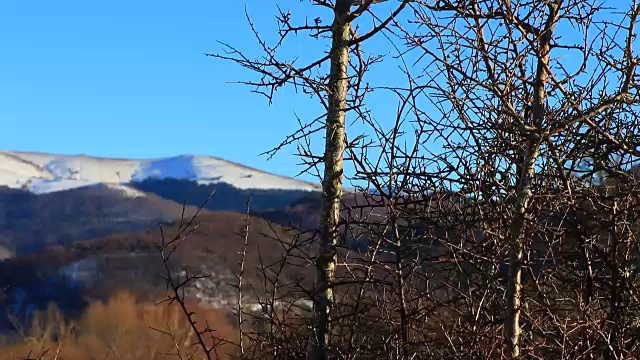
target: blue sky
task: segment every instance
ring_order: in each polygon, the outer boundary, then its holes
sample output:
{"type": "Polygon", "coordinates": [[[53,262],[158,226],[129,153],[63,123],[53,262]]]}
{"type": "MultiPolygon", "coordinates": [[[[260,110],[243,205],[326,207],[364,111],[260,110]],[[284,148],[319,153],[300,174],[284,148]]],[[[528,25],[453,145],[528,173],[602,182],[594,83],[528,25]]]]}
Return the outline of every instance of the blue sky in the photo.
{"type": "MultiPolygon", "coordinates": [[[[122,0],[100,1],[74,0],[2,0],[0,7],[0,149],[121,157],[160,157],[184,154],[213,155],[287,175],[294,175],[300,171],[292,146],[270,161],[258,154],[278,144],[286,133],[296,128],[293,110],[302,115],[318,115],[305,105],[305,100],[283,92],[271,106],[260,96],[250,93],[248,88],[226,83],[248,77],[237,66],[205,57],[203,53],[220,51],[218,40],[232,43],[257,55],[257,50],[244,17],[245,3],[256,23],[266,32],[274,26],[275,2],[259,0],[193,0],[181,2],[164,0],[122,0]]],[[[306,53],[303,41],[287,48],[291,53],[306,53]]],[[[286,6],[300,6],[298,1],[284,1],[286,6]]]]}
{"type": "MultiPolygon", "coordinates": [[[[58,0],[1,0],[0,8],[0,149],[132,158],[161,157],[185,154],[214,155],[255,167],[290,176],[296,175],[300,170],[294,147],[289,147],[269,161],[259,154],[277,145],[284,136],[297,128],[294,112],[306,120],[319,115],[318,103],[304,95],[296,95],[291,89],[281,92],[270,107],[263,97],[251,93],[247,87],[227,82],[251,78],[250,73],[231,63],[213,59],[203,54],[222,51],[218,40],[230,43],[255,56],[260,52],[244,16],[245,5],[262,36],[274,35],[276,6],[316,16],[321,9],[296,0],[191,0],[182,2],[165,0],[58,0]]],[[[286,58],[299,57],[304,64],[322,54],[324,50],[307,37],[300,37],[287,44],[282,53],[286,58]]],[[[397,99],[375,95],[370,101],[378,121],[394,122],[397,99]]],[[[393,75],[398,63],[391,61],[378,66],[370,77],[379,85],[404,84],[402,76],[393,75]]],[[[367,48],[379,53],[394,52],[380,36],[366,43],[367,48]]],[[[396,6],[395,1],[378,5],[380,15],[396,6]]],[[[351,124],[349,129],[354,135],[364,128],[351,124]]]]}

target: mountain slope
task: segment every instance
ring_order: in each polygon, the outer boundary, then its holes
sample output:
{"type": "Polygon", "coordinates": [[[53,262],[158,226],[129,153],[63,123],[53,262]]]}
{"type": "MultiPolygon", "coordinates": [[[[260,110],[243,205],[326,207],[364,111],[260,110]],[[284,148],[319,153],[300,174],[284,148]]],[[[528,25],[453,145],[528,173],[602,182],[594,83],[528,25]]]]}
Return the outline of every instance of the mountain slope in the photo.
{"type": "MultiPolygon", "coordinates": [[[[15,313],[25,313],[31,308],[44,308],[49,301],[54,301],[63,309],[79,311],[86,297],[106,297],[121,289],[130,291],[141,297],[155,297],[167,289],[163,277],[165,273],[157,247],[161,241],[161,232],[157,228],[139,232],[126,232],[68,245],[49,248],[40,252],[0,261],[0,289],[7,288],[6,296],[0,299],[0,326],[7,320],[3,318],[9,308],[15,313]]],[[[210,277],[200,279],[188,293],[206,303],[222,305],[234,296],[233,284],[237,281],[235,275],[239,268],[239,252],[243,250],[245,214],[230,212],[203,212],[196,221],[197,226],[177,249],[172,258],[172,268],[177,272],[185,266],[192,275],[197,271],[210,277]]],[[[295,233],[256,217],[250,219],[244,279],[246,285],[250,284],[247,296],[261,289],[261,265],[278,270],[278,263],[286,251],[282,245],[296,241],[295,233]]],[[[302,260],[297,260],[300,264],[285,271],[283,282],[300,282],[308,285],[313,278],[302,260]]],[[[177,232],[179,224],[171,224],[164,227],[164,234],[172,238],[177,232]]],[[[192,209],[187,211],[187,216],[194,214],[192,209]]]]}
{"type": "Polygon", "coordinates": [[[168,178],[190,180],[203,184],[225,183],[239,189],[270,189],[311,191],[320,189],[317,184],[277,175],[248,167],[215,157],[185,155],[167,158],[151,159],[116,159],[92,157],[84,155],[59,155],[42,153],[7,151],[0,151],[0,186],[24,189],[37,194],[59,191],[101,183],[124,184],[152,179],[163,179],[168,178]]]}
{"type": "Polygon", "coordinates": [[[122,185],[106,184],[97,184],[75,189],[37,195],[24,190],[0,187],[0,246],[19,255],[36,252],[47,246],[70,244],[74,242],[108,235],[119,232],[144,230],[151,227],[155,227],[160,223],[180,219],[183,206],[178,203],[122,185]]]}
{"type": "Polygon", "coordinates": [[[204,205],[207,210],[246,212],[247,200],[251,199],[251,212],[258,212],[283,208],[313,194],[319,198],[319,192],[313,192],[302,190],[260,189],[239,189],[225,183],[205,184],[200,184],[196,181],[176,179],[149,179],[129,184],[131,187],[147,193],[152,193],[166,199],[195,206],[199,206],[213,193],[210,200],[204,205]]]}

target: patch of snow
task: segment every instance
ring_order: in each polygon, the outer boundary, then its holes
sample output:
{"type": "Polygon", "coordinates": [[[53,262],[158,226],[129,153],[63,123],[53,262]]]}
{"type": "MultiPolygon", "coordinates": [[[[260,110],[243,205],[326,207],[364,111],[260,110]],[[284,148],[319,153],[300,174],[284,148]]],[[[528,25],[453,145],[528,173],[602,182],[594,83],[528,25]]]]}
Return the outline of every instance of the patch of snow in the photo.
{"type": "Polygon", "coordinates": [[[187,156],[176,157],[142,162],[138,170],[133,173],[132,180],[139,181],[150,178],[171,178],[180,179],[197,180],[199,174],[197,174],[198,169],[195,169],[194,164],[191,158],[187,156]]]}
{"type": "Polygon", "coordinates": [[[214,157],[186,155],[168,158],[154,159],[114,159],[93,157],[82,155],[61,155],[25,152],[0,151],[0,186],[26,189],[35,193],[45,193],[70,189],[98,184],[123,184],[155,178],[159,179],[168,178],[194,180],[201,184],[226,183],[240,189],[273,189],[314,191],[319,190],[319,185],[262,171],[214,157]]]}
{"type": "Polygon", "coordinates": [[[291,314],[295,314],[311,319],[313,312],[313,301],[308,299],[294,299],[296,300],[284,301],[276,300],[273,304],[261,303],[250,303],[244,305],[244,311],[260,315],[265,318],[269,317],[271,313],[280,317],[285,313],[291,314]]]}
{"type": "Polygon", "coordinates": [[[116,190],[122,193],[125,197],[132,198],[137,198],[146,197],[147,195],[143,192],[131,187],[119,184],[107,184],[108,188],[116,190]]]}
{"type": "Polygon", "coordinates": [[[41,194],[68,190],[83,187],[90,186],[98,184],[98,182],[87,181],[68,179],[45,180],[43,179],[33,179],[30,181],[25,182],[23,188],[33,193],[37,194],[41,194]]]}
{"type": "Polygon", "coordinates": [[[71,280],[86,283],[93,281],[97,277],[98,273],[98,266],[96,257],[90,257],[75,262],[60,269],[60,272],[71,280]]]}

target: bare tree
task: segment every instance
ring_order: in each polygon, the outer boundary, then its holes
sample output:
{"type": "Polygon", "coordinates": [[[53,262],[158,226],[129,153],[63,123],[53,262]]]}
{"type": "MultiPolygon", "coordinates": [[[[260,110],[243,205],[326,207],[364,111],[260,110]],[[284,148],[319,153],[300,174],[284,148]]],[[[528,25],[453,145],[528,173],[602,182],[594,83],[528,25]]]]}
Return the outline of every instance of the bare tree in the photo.
{"type": "MultiPolygon", "coordinates": [[[[524,301],[523,271],[531,271],[532,261],[547,261],[539,257],[535,259],[534,251],[549,251],[545,256],[552,257],[552,245],[544,242],[553,230],[547,226],[551,213],[566,207],[555,200],[572,203],[580,186],[573,181],[576,165],[585,154],[604,145],[627,156],[639,156],[637,140],[629,141],[629,134],[637,130],[637,109],[638,101],[637,58],[632,49],[639,7],[634,1],[616,5],[616,10],[625,14],[618,18],[595,3],[581,0],[532,1],[514,2],[506,0],[484,1],[444,1],[415,3],[416,23],[429,30],[425,32],[398,24],[407,42],[428,61],[433,73],[422,83],[438,101],[433,103],[444,119],[437,119],[440,137],[451,150],[439,159],[456,170],[455,180],[466,192],[476,187],[476,201],[497,200],[504,212],[502,218],[496,218],[509,229],[507,234],[483,221],[484,232],[508,242],[508,272],[506,292],[505,337],[505,354],[509,359],[522,356],[522,313],[529,306],[524,301]],[[576,41],[564,41],[557,28],[572,32],[576,41]],[[456,165],[451,159],[460,159],[456,165]]],[[[532,313],[526,314],[529,331],[524,337],[535,347],[532,313]]],[[[547,311],[557,303],[544,299],[547,311]]]]}
{"type": "MultiPolygon", "coordinates": [[[[376,60],[364,58],[361,49],[362,43],[388,26],[408,4],[407,0],[400,1],[396,9],[377,24],[378,17],[372,13],[374,27],[361,35],[352,25],[356,20],[372,10],[375,0],[356,1],[352,0],[311,0],[310,4],[331,9],[333,13],[330,27],[322,24],[321,17],[316,17],[313,25],[292,25],[291,13],[281,11],[278,20],[280,24],[280,39],[275,47],[270,47],[254,32],[264,52],[264,62],[251,61],[244,54],[232,47],[226,46],[230,55],[212,55],[235,62],[263,76],[259,81],[249,81],[244,83],[254,86],[271,101],[274,91],[285,85],[301,86],[306,92],[316,95],[326,112],[324,156],[320,158],[308,151],[302,153],[309,158],[309,167],[315,167],[321,161],[325,169],[322,179],[322,202],[318,256],[315,262],[314,315],[308,353],[310,359],[326,359],[328,355],[331,310],[334,302],[334,281],[340,217],[340,202],[343,194],[344,152],[346,143],[345,124],[346,112],[360,108],[369,89],[362,84],[366,70],[376,60]],[[323,40],[328,37],[332,42],[327,54],[305,66],[296,66],[293,61],[279,60],[275,52],[289,35],[302,31],[309,32],[312,37],[323,40]],[[317,75],[315,71],[322,68],[328,60],[329,64],[328,75],[317,75]],[[350,63],[350,54],[354,54],[357,61],[350,63]],[[350,74],[350,67],[355,74],[350,74]]],[[[285,142],[298,139],[310,134],[304,125],[299,133],[292,134],[285,142]]]]}
{"type": "Polygon", "coordinates": [[[610,10],[586,0],[512,1],[313,1],[309,3],[331,10],[329,26],[321,16],[298,27],[289,11],[278,11],[280,31],[275,45],[266,44],[248,19],[262,52],[257,60],[226,44],[225,53],[212,56],[238,63],[260,77],[245,83],[271,101],[275,92],[288,84],[316,97],[323,112],[302,125],[273,151],[295,142],[308,170],[317,170],[323,183],[318,240],[313,232],[290,242],[277,239],[283,257],[275,263],[259,262],[263,278],[260,315],[239,313],[258,320],[243,331],[242,358],[378,358],[401,359],[426,358],[632,358],[638,354],[640,275],[638,271],[640,184],[632,168],[640,156],[637,57],[633,50],[639,4],[629,1],[610,10]],[[279,47],[294,34],[307,32],[324,52],[306,64],[280,58],[279,47]],[[365,100],[375,93],[397,101],[397,113],[381,118],[365,100]],[[382,61],[399,66],[377,86],[369,85],[371,71],[382,61]],[[392,56],[367,55],[365,41],[375,36],[392,56]],[[285,274],[292,269],[302,277],[313,272],[315,279],[310,289],[303,281],[285,281],[285,274]],[[317,156],[309,142],[324,133],[323,156],[317,156]],[[350,114],[362,124],[357,135],[350,132],[345,119],[350,114]],[[304,315],[299,296],[313,299],[312,317],[304,315]],[[344,177],[357,180],[356,191],[343,192],[344,177]],[[366,19],[373,22],[365,34],[358,34],[366,19]],[[573,36],[567,40],[562,37],[570,28],[573,36]],[[390,15],[379,16],[385,5],[390,15]]]}

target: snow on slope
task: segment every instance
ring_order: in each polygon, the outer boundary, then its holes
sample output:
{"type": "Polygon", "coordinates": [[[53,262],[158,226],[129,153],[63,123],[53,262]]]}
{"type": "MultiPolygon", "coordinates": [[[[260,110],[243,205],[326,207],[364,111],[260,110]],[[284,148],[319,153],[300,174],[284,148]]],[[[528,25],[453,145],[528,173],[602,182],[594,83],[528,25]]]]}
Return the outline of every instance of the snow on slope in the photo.
{"type": "Polygon", "coordinates": [[[310,191],[319,189],[318,185],[295,179],[272,174],[214,157],[184,155],[170,158],[135,160],[131,159],[115,159],[91,157],[84,155],[60,155],[41,153],[0,151],[0,185],[16,188],[23,188],[35,193],[46,193],[103,183],[110,184],[121,184],[153,178],[169,178],[193,180],[203,184],[222,182],[240,189],[266,189],[305,190],[310,191]]]}
{"type": "Polygon", "coordinates": [[[131,187],[119,184],[107,184],[107,187],[114,190],[119,191],[124,197],[131,198],[138,198],[145,197],[148,195],[143,192],[131,187]]]}

